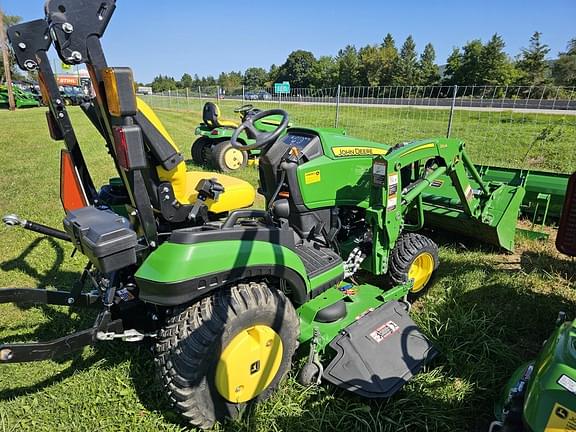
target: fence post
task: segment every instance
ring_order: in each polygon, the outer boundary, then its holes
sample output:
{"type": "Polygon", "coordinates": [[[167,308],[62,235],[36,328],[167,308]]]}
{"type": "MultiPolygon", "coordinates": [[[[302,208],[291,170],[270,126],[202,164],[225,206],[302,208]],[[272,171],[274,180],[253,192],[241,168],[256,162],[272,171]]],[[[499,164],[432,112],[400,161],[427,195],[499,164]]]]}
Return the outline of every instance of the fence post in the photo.
{"type": "Polygon", "coordinates": [[[168,89],[169,106],[170,110],[172,107],[172,102],[171,91],[172,90],[168,89]]]}
{"type": "Polygon", "coordinates": [[[245,99],[245,85],[242,85],[242,100],[244,103],[245,99]]]}
{"type": "Polygon", "coordinates": [[[342,85],[338,84],[337,89],[336,101],[336,105],[335,122],[334,127],[337,128],[339,123],[340,103],[341,86],[342,85]]]}
{"type": "Polygon", "coordinates": [[[447,138],[449,138],[451,134],[452,125],[454,109],[455,108],[456,98],[458,87],[458,85],[454,85],[453,88],[453,95],[451,104],[450,109],[449,117],[448,121],[447,138]]]}
{"type": "Polygon", "coordinates": [[[189,89],[190,88],[186,87],[186,109],[189,110],[190,110],[189,99],[189,89]]]}

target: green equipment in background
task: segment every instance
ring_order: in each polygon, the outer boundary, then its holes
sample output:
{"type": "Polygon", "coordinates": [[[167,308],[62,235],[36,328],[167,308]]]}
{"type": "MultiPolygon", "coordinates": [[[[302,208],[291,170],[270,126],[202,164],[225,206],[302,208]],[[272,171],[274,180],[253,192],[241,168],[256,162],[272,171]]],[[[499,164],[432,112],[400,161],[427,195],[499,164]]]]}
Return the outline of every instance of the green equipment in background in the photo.
{"type": "MultiPolygon", "coordinates": [[[[535,360],[523,365],[515,371],[503,390],[501,397],[495,405],[495,415],[497,419],[490,427],[490,432],[559,432],[576,430],[576,321],[567,321],[565,312],[561,312],[558,317],[555,330],[546,342],[535,360]]],[[[576,257],[576,172],[570,178],[566,194],[556,242],[557,250],[569,256],[576,257]]]]}
{"type": "MultiPolygon", "coordinates": [[[[260,152],[258,150],[248,151],[233,148],[230,143],[230,139],[235,129],[243,122],[261,111],[249,103],[236,108],[234,112],[240,114],[240,123],[230,120],[222,119],[219,106],[212,102],[206,102],[203,108],[203,122],[195,129],[195,135],[199,136],[191,147],[192,160],[198,165],[209,165],[223,172],[231,172],[257,162],[257,158],[260,152]]],[[[257,130],[263,132],[273,132],[279,124],[279,118],[273,116],[256,122],[254,125],[257,130]]],[[[249,131],[240,136],[238,141],[249,145],[254,143],[254,139],[249,131]]]]}
{"type": "MultiPolygon", "coordinates": [[[[12,86],[15,104],[17,108],[21,108],[36,107],[40,106],[40,103],[36,97],[32,93],[25,91],[21,89],[17,86],[12,86]]],[[[9,103],[7,86],[3,85],[0,85],[0,107],[8,107],[9,103]]]]}

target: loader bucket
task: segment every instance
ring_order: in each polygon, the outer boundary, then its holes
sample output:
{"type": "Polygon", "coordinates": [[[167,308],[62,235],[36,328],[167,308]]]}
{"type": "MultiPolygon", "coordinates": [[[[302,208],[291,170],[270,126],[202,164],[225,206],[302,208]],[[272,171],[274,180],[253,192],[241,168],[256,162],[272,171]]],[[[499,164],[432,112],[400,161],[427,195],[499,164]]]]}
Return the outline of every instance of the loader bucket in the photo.
{"type": "Polygon", "coordinates": [[[533,216],[535,212],[543,213],[543,208],[538,209],[539,202],[543,199],[548,202],[548,208],[547,215],[550,220],[559,220],[561,215],[564,198],[570,174],[556,173],[542,171],[477,165],[476,168],[484,182],[499,182],[513,186],[523,186],[526,191],[521,208],[522,213],[527,216],[533,216]]]}
{"type": "Polygon", "coordinates": [[[483,207],[481,214],[477,217],[470,217],[464,212],[459,199],[450,183],[450,179],[446,177],[442,186],[430,186],[423,196],[424,221],[427,226],[469,237],[477,238],[483,242],[493,244],[509,251],[513,251],[516,225],[521,205],[525,192],[522,187],[511,186],[502,184],[492,187],[490,195],[483,207]]]}

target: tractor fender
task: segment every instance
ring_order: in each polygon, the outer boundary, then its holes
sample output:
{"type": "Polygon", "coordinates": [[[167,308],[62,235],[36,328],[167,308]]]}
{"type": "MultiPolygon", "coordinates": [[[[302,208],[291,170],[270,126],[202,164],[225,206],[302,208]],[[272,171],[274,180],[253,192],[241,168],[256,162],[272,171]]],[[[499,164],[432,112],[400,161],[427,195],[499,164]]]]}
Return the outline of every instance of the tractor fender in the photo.
{"type": "Polygon", "coordinates": [[[304,265],[296,253],[287,247],[272,242],[248,240],[223,240],[189,244],[174,243],[167,241],[149,255],[136,272],[135,276],[140,299],[146,302],[161,306],[174,306],[188,303],[206,295],[223,286],[246,278],[277,277],[286,280],[292,292],[292,300],[297,304],[302,304],[308,299],[309,283],[304,265]]]}

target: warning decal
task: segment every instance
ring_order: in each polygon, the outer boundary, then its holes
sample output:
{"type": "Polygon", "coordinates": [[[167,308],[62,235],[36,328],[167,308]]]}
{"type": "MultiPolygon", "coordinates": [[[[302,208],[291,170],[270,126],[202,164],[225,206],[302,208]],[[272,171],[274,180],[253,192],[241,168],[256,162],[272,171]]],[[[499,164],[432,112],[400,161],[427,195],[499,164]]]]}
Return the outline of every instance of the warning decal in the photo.
{"type": "Polygon", "coordinates": [[[576,412],[569,409],[563,406],[558,403],[555,403],[549,418],[546,426],[543,432],[572,432],[576,431],[576,412]]]}
{"type": "Polygon", "coordinates": [[[574,394],[576,394],[576,381],[564,374],[558,379],[557,383],[565,389],[574,394]]]}
{"type": "Polygon", "coordinates": [[[399,330],[401,328],[396,323],[392,321],[388,321],[387,323],[379,327],[370,334],[371,338],[378,343],[380,343],[385,339],[399,330]]]}
{"type": "Polygon", "coordinates": [[[315,171],[313,171],[305,173],[305,184],[311,184],[316,183],[321,181],[321,177],[319,169],[315,171]]]}
{"type": "Polygon", "coordinates": [[[465,191],[465,196],[467,201],[471,201],[473,197],[473,191],[470,185],[468,185],[465,191]]]}
{"type": "Polygon", "coordinates": [[[396,173],[390,173],[388,177],[388,184],[389,188],[388,192],[389,196],[394,196],[397,194],[398,186],[398,174],[396,173]]]}

